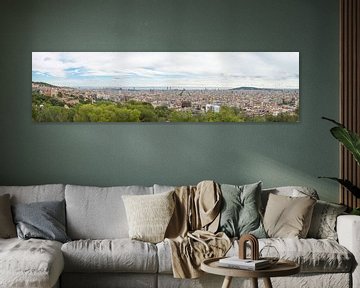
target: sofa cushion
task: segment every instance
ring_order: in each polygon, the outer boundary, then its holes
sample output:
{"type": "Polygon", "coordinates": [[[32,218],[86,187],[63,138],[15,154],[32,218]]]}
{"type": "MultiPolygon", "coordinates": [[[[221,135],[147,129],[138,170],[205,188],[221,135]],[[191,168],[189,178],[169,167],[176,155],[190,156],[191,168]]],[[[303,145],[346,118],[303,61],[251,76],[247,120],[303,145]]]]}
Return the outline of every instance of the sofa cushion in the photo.
{"type": "Polygon", "coordinates": [[[24,240],[16,238],[10,239],[0,239],[0,287],[34,287],[39,288],[52,287],[54,286],[63,270],[64,264],[63,256],[61,252],[61,243],[54,241],[36,239],[24,240]]]}
{"type": "Polygon", "coordinates": [[[319,197],[315,189],[309,187],[299,186],[286,186],[282,187],[278,187],[274,188],[263,189],[261,195],[261,199],[262,211],[265,212],[266,205],[270,194],[293,197],[303,197],[310,196],[310,197],[315,199],[319,199],[319,197]]]}
{"type": "Polygon", "coordinates": [[[269,237],[283,237],[281,238],[298,237],[305,238],[309,229],[313,210],[316,200],[308,196],[306,197],[292,197],[270,194],[269,199],[267,204],[263,221],[264,227],[269,237]]]}
{"type": "Polygon", "coordinates": [[[172,186],[164,185],[154,184],[153,187],[154,190],[154,194],[163,193],[172,191],[176,189],[176,186],[172,186]]]}
{"type": "Polygon", "coordinates": [[[153,187],[131,186],[107,187],[79,186],[75,185],[67,185],[65,189],[67,224],[67,233],[71,239],[105,239],[128,238],[128,227],[125,209],[122,199],[122,195],[134,195],[153,194],[153,187]]]}
{"type": "Polygon", "coordinates": [[[353,266],[354,261],[353,256],[344,246],[341,246],[337,241],[326,239],[294,239],[286,238],[288,239],[272,238],[272,239],[263,239],[263,246],[267,245],[274,246],[280,254],[280,258],[294,261],[301,265],[301,272],[350,272],[353,266]]]}
{"type": "Polygon", "coordinates": [[[157,256],[156,245],[149,243],[135,240],[125,239],[106,239],[102,240],[81,240],[68,242],[63,245],[61,249],[63,253],[65,261],[65,272],[120,272],[143,273],[156,273],[158,267],[157,262],[157,256]]]}
{"type": "MultiPolygon", "coordinates": [[[[351,271],[354,264],[353,255],[344,247],[334,240],[324,239],[308,239],[288,238],[284,239],[278,238],[268,238],[264,239],[259,239],[259,249],[261,250],[265,245],[274,246],[280,254],[280,258],[294,261],[300,265],[302,273],[347,273],[351,271]]],[[[172,274],[171,255],[171,249],[166,240],[157,244],[159,267],[159,273],[164,274],[172,274]]],[[[233,256],[238,255],[239,248],[237,240],[236,242],[235,240],[230,250],[228,251],[227,256],[233,256]]],[[[249,258],[250,255],[250,248],[247,252],[249,258]]]]}
{"type": "Polygon", "coordinates": [[[173,195],[173,191],[152,195],[124,195],[123,199],[127,217],[129,228],[129,238],[154,243],[163,241],[166,230],[174,211],[175,205],[175,201],[173,195]]]}
{"type": "Polygon", "coordinates": [[[312,238],[320,239],[324,239],[329,238],[327,239],[337,240],[336,223],[337,217],[345,212],[347,208],[345,205],[341,205],[318,200],[315,204],[310,227],[307,237],[312,238]]]}
{"type": "Polygon", "coordinates": [[[65,221],[65,200],[61,201],[53,201],[37,202],[26,204],[21,203],[13,205],[14,220],[16,224],[17,232],[19,238],[26,239],[35,238],[51,240],[55,240],[61,242],[65,242],[70,240],[66,234],[65,221]]]}
{"type": "Polygon", "coordinates": [[[16,237],[16,231],[12,216],[11,209],[10,198],[8,194],[6,194],[0,196],[0,238],[9,238],[16,237]]]}
{"type": "Polygon", "coordinates": [[[47,184],[45,185],[23,186],[0,186],[0,195],[9,194],[11,199],[11,204],[22,203],[28,203],[44,201],[59,201],[64,200],[64,196],[65,186],[62,184],[47,184]]]}
{"type": "Polygon", "coordinates": [[[250,233],[259,238],[265,238],[266,234],[261,221],[260,206],[261,182],[257,182],[257,183],[239,186],[235,185],[221,184],[222,200],[221,216],[220,218],[219,231],[225,232],[230,237],[239,237],[244,234],[250,233]]]}

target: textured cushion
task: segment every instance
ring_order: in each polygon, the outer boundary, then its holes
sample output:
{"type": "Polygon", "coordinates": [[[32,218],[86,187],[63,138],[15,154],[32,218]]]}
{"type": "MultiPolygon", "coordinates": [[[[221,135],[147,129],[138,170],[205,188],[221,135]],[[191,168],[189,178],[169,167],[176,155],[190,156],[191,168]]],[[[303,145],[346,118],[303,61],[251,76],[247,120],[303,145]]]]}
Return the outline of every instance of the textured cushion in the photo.
{"type": "Polygon", "coordinates": [[[0,287],[16,287],[20,288],[27,287],[31,288],[48,287],[53,287],[57,281],[63,269],[64,265],[63,256],[61,252],[61,243],[54,241],[36,239],[24,240],[16,238],[10,239],[0,239],[0,287]]]}
{"type": "MultiPolygon", "coordinates": [[[[264,239],[259,239],[259,247],[260,251],[264,246],[274,246],[278,252],[281,259],[285,259],[293,261],[299,264],[301,268],[301,272],[315,273],[318,272],[331,273],[350,272],[354,264],[354,259],[352,254],[343,246],[334,240],[324,239],[315,239],[307,238],[309,239],[289,238],[268,238],[264,239]]],[[[235,256],[238,252],[238,243],[234,241],[234,244],[227,254],[227,256],[235,256]]]]}
{"type": "Polygon", "coordinates": [[[16,224],[18,236],[23,239],[37,238],[65,242],[70,240],[65,231],[65,205],[64,201],[50,201],[48,202],[37,202],[26,204],[15,204],[13,207],[14,220],[16,224]]]}
{"type": "Polygon", "coordinates": [[[310,228],[307,237],[319,239],[330,239],[337,240],[336,226],[336,222],[337,218],[340,214],[344,213],[347,208],[343,205],[340,205],[319,200],[318,200],[314,207],[310,228]]]}
{"type": "Polygon", "coordinates": [[[129,228],[129,238],[155,243],[159,242],[163,240],[168,225],[174,211],[175,203],[173,196],[173,191],[152,195],[124,195],[123,197],[129,228]]]}
{"type": "Polygon", "coordinates": [[[11,212],[10,196],[7,194],[0,196],[0,238],[9,238],[16,237],[16,231],[11,212]]]}
{"type": "Polygon", "coordinates": [[[220,214],[220,220],[219,231],[225,232],[230,237],[238,237],[249,232],[259,238],[267,237],[263,227],[259,210],[260,210],[260,204],[261,182],[252,184],[239,186],[224,184],[221,185],[222,199],[222,208],[220,214]]]}
{"type": "Polygon", "coordinates": [[[305,238],[309,230],[312,213],[316,200],[308,196],[304,197],[295,197],[281,196],[270,193],[263,221],[266,232],[269,237],[281,237],[285,238],[292,237],[298,237],[305,238]]]}
{"type": "Polygon", "coordinates": [[[107,187],[102,188],[100,187],[67,185],[65,189],[66,208],[68,235],[73,239],[103,239],[128,238],[128,228],[125,209],[122,200],[122,195],[134,194],[132,195],[153,194],[153,187],[131,186],[107,187]]]}
{"type": "Polygon", "coordinates": [[[65,261],[65,272],[120,272],[143,273],[155,273],[158,267],[157,262],[157,254],[156,247],[154,244],[128,239],[114,239],[112,240],[107,239],[103,240],[81,240],[68,242],[63,245],[61,249],[63,253],[65,261]]]}
{"type": "Polygon", "coordinates": [[[23,186],[0,186],[0,195],[9,194],[11,198],[11,204],[22,203],[27,203],[49,201],[60,201],[64,199],[65,186],[61,184],[49,184],[45,185],[23,186]]]}

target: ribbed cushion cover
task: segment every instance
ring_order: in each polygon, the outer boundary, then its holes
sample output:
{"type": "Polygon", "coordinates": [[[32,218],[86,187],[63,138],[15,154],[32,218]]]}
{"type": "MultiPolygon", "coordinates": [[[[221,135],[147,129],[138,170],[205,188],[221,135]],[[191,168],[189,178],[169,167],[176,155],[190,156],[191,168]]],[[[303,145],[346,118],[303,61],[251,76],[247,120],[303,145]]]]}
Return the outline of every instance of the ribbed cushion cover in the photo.
{"type": "Polygon", "coordinates": [[[159,242],[163,240],[168,225],[174,211],[175,203],[173,196],[173,191],[152,195],[139,195],[135,196],[131,195],[127,195],[123,196],[123,199],[127,217],[129,228],[129,238],[155,243],[159,242]]]}
{"type": "Polygon", "coordinates": [[[347,207],[345,205],[341,205],[318,200],[314,207],[310,228],[307,237],[311,238],[322,239],[328,239],[337,240],[336,223],[337,217],[346,211],[347,207]]]}

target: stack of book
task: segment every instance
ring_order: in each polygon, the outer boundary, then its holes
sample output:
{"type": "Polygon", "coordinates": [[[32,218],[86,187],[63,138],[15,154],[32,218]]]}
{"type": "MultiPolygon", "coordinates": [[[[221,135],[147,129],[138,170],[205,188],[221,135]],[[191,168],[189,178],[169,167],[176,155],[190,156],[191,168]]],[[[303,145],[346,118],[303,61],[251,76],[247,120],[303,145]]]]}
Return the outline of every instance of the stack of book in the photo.
{"type": "Polygon", "coordinates": [[[271,266],[271,262],[269,260],[265,259],[256,260],[246,259],[241,259],[237,256],[232,257],[219,259],[219,266],[231,268],[243,269],[250,270],[258,270],[267,268],[271,266]]]}

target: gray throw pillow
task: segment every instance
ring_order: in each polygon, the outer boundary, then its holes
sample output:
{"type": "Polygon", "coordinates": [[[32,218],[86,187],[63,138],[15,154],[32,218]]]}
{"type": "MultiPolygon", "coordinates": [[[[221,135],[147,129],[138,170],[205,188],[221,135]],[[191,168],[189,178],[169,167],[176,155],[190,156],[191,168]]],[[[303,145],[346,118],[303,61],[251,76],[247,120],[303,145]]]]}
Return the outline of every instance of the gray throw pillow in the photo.
{"type": "Polygon", "coordinates": [[[10,197],[8,193],[4,195],[0,196],[0,238],[11,238],[16,237],[16,231],[12,216],[11,211],[10,197]]]}
{"type": "Polygon", "coordinates": [[[323,239],[328,239],[337,240],[336,221],[337,217],[345,212],[347,208],[346,206],[327,202],[318,200],[315,205],[312,217],[310,228],[308,234],[308,238],[323,239]]]}
{"type": "Polygon", "coordinates": [[[47,202],[36,202],[28,204],[17,204],[13,206],[13,213],[19,239],[20,238],[25,239],[36,238],[59,241],[64,243],[70,240],[65,231],[65,201],[49,201],[47,202]]]}
{"type": "Polygon", "coordinates": [[[224,184],[221,185],[222,198],[222,207],[220,217],[219,231],[225,232],[230,237],[239,237],[244,234],[252,234],[258,238],[266,238],[266,234],[262,224],[260,213],[261,182],[240,186],[224,184]]]}

